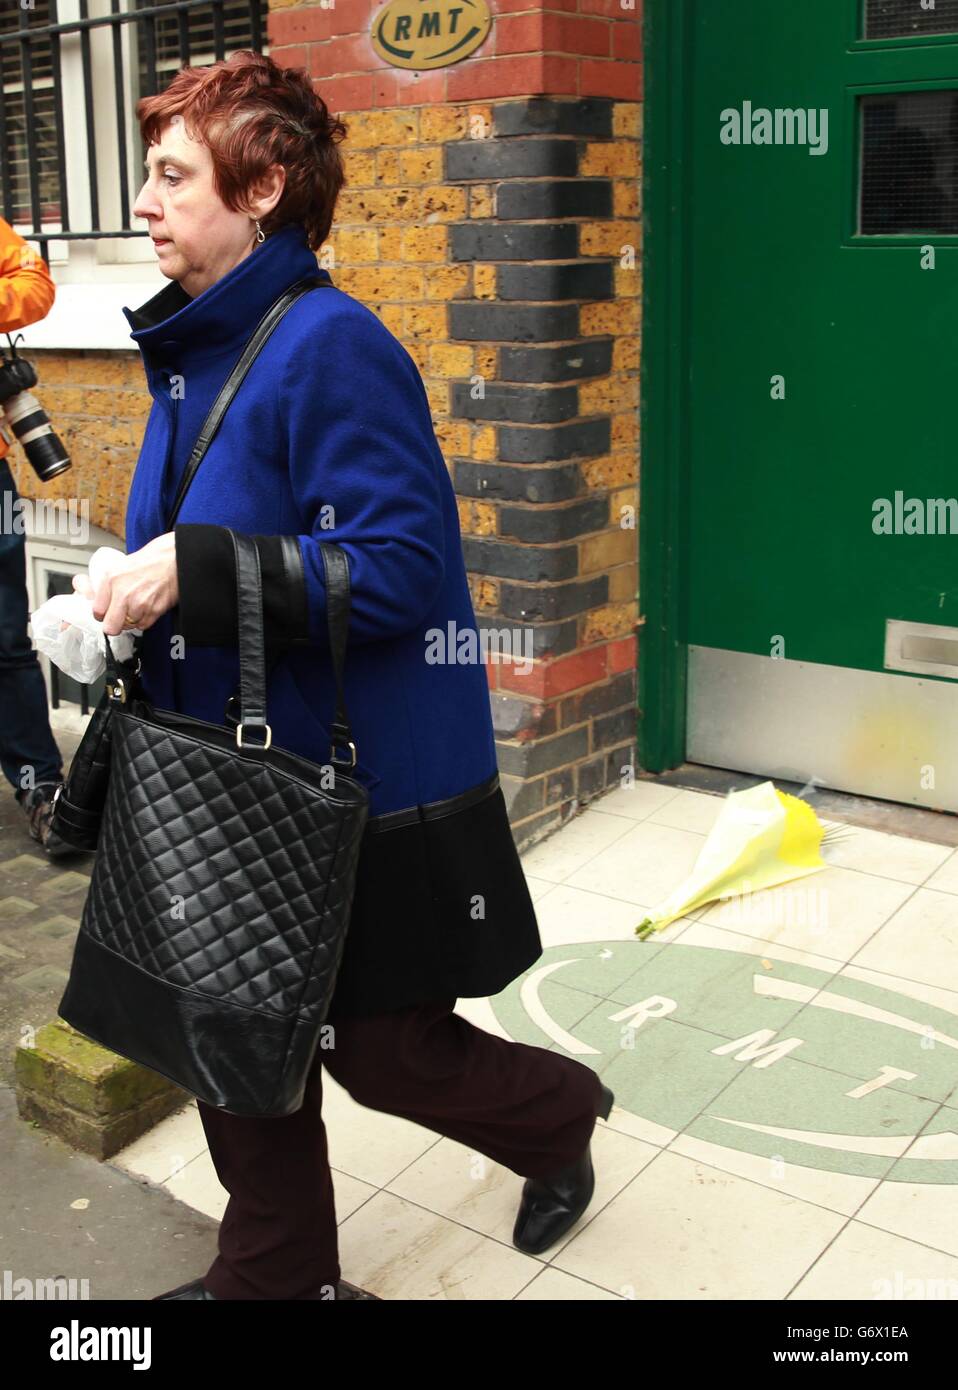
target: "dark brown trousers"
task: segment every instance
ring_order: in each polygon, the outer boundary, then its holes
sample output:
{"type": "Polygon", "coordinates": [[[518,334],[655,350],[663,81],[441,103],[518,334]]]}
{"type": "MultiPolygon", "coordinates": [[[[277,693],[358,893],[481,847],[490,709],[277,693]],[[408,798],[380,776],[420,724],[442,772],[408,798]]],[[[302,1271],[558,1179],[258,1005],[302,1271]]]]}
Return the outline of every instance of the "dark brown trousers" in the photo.
{"type": "Polygon", "coordinates": [[[216,1173],[230,1197],[219,1232],[219,1253],[203,1282],[216,1297],[226,1299],[330,1299],[337,1280],[350,1274],[340,1269],[334,1199],[325,1128],[321,1113],[323,1067],[362,1105],[402,1117],[463,1144],[524,1177],[542,1176],[577,1159],[590,1140],[600,1099],[600,1081],[591,1068],[560,1053],[499,1038],[453,1013],[455,998],[366,1017],[334,1018],[334,1046],[318,1049],[301,1109],[290,1116],[266,1118],[237,1117],[197,1101],[216,1173]]]}

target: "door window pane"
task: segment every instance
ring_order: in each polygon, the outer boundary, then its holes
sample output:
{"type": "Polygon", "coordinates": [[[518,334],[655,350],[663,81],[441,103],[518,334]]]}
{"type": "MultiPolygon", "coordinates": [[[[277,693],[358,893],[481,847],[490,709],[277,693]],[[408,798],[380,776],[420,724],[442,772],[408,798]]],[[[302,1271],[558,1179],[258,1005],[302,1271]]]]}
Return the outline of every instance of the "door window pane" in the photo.
{"type": "Polygon", "coordinates": [[[958,233],[958,90],[946,90],[861,96],[861,178],[859,212],[860,234],[958,233]]]}
{"type": "Polygon", "coordinates": [[[923,8],[920,0],[865,0],[865,37],[870,39],[896,37],[915,37],[926,35],[958,32],[958,0],[935,0],[934,8],[923,8]]]}

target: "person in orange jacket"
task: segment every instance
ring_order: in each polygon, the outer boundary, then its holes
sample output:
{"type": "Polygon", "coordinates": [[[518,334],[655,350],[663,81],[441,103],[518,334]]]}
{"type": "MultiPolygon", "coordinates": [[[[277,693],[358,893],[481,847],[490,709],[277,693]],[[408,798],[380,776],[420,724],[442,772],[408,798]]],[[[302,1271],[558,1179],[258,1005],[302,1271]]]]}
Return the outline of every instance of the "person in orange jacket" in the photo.
{"type": "MultiPolygon", "coordinates": [[[[63,776],[62,758],[50,727],[46,688],[35,650],[28,636],[29,609],[26,582],[25,536],[16,524],[18,495],[7,457],[13,436],[5,424],[0,429],[0,674],[0,768],[12,786],[33,838],[53,857],[69,849],[50,832],[51,800],[63,776]]],[[[55,286],[46,263],[9,224],[0,217],[0,334],[12,332],[45,318],[55,299],[55,286]]]]}

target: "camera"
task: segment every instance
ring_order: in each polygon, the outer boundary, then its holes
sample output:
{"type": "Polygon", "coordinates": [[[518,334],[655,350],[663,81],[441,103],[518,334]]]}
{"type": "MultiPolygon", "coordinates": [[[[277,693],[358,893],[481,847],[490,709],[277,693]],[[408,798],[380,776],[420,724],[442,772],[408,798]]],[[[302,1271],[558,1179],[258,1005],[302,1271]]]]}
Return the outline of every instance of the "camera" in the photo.
{"type": "Polygon", "coordinates": [[[46,413],[29,389],[37,383],[37,375],[32,365],[22,357],[17,356],[15,342],[10,339],[10,358],[0,354],[0,408],[39,479],[45,483],[71,467],[71,461],[61,441],[52,428],[46,413]]]}

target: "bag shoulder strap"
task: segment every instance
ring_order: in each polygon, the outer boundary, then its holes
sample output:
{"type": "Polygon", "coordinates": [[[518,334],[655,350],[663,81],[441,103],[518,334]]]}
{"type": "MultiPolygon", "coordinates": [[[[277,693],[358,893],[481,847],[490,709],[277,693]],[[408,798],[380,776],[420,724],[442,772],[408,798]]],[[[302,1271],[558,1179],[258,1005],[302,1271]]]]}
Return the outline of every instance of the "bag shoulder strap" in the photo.
{"type": "MultiPolygon", "coordinates": [[[[227,528],[233,542],[236,570],[240,678],[239,697],[240,711],[236,729],[237,744],[241,747],[255,746],[264,749],[270,747],[271,733],[267,720],[266,695],[266,672],[261,568],[257,546],[250,537],[227,528]],[[244,730],[253,727],[265,731],[265,742],[251,746],[244,741],[244,730]]],[[[330,762],[355,766],[356,752],[345,704],[343,675],[350,603],[348,557],[341,547],[331,542],[319,542],[325,567],[327,620],[337,695],[337,702],[331,729],[332,738],[330,762]],[[351,755],[349,761],[335,757],[337,745],[348,747],[351,755]]]]}
{"type": "Polygon", "coordinates": [[[298,281],[274,301],[253,332],[241,355],[214,402],[205,420],[183,474],[165,529],[172,530],[186,494],[202,459],[213,439],[231,402],[259,353],[278,324],[295,302],[309,291],[333,283],[316,273],[298,281]]]}

